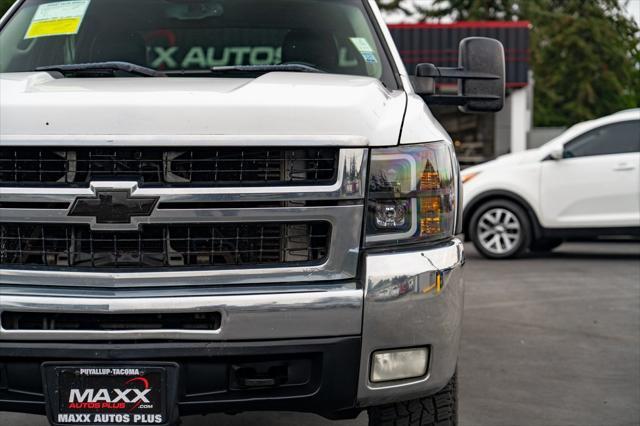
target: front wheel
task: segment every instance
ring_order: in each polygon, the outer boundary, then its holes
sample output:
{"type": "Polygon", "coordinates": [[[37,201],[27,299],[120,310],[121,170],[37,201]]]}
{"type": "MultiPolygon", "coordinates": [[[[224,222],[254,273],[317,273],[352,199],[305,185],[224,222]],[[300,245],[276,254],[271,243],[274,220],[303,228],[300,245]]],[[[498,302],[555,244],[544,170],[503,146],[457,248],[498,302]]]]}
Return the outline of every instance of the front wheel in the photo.
{"type": "Polygon", "coordinates": [[[493,259],[502,259],[516,257],[521,254],[529,247],[531,240],[531,226],[526,211],[518,205],[508,200],[494,200],[481,205],[473,214],[470,221],[470,238],[479,252],[485,257],[493,259]]]}
{"type": "Polygon", "coordinates": [[[442,390],[435,394],[423,398],[402,402],[373,407],[368,410],[369,414],[369,426],[392,426],[409,425],[432,426],[455,426],[457,423],[457,381],[455,373],[447,385],[442,390]]]}

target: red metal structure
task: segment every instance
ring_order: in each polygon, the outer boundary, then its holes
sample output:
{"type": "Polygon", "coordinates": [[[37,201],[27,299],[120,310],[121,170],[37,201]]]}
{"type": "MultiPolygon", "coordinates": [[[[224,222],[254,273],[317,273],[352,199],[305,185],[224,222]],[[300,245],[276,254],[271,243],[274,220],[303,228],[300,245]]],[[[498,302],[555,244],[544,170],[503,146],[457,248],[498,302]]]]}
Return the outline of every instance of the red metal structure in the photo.
{"type": "Polygon", "coordinates": [[[519,88],[527,85],[529,81],[528,75],[530,59],[530,52],[529,45],[531,24],[527,21],[464,21],[446,24],[421,23],[415,24],[391,24],[389,28],[407,68],[412,74],[416,64],[426,62],[448,67],[457,66],[458,58],[458,43],[465,37],[479,36],[499,39],[503,44],[505,49],[507,88],[519,88]]]}

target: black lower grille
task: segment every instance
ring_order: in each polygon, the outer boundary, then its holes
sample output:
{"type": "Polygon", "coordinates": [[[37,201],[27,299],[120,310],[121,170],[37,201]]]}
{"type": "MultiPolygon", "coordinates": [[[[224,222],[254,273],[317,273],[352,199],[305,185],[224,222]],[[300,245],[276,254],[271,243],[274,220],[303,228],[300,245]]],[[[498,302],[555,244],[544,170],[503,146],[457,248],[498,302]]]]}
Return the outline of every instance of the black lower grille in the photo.
{"type": "Polygon", "coordinates": [[[0,265],[5,267],[22,266],[41,266],[59,268],[110,268],[114,269],[131,268],[163,268],[198,267],[221,268],[314,263],[322,261],[328,253],[331,230],[330,224],[326,222],[294,223],[267,223],[151,225],[144,225],[137,231],[93,231],[86,225],[8,223],[0,223],[0,265]]]}
{"type": "Polygon", "coordinates": [[[115,147],[111,148],[81,147],[0,147],[0,186],[14,186],[18,185],[43,186],[86,187],[92,180],[129,179],[137,181],[140,186],[242,186],[327,184],[335,182],[339,150],[332,148],[233,148],[225,147],[135,148],[115,147]]]}

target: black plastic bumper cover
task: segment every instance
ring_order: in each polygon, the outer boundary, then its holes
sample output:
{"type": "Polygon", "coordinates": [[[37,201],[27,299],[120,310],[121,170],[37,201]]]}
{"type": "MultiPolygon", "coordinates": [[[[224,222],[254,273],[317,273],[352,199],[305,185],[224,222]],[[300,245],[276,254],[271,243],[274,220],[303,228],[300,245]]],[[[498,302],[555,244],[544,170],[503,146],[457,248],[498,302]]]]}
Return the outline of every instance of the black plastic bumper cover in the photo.
{"type": "Polygon", "coordinates": [[[38,414],[45,414],[45,401],[41,376],[41,363],[47,361],[86,361],[88,365],[106,361],[162,361],[175,362],[179,365],[178,406],[180,415],[268,410],[312,412],[331,418],[352,417],[355,413],[361,344],[360,337],[337,338],[287,341],[249,342],[229,342],[131,343],[103,344],[0,342],[0,410],[38,414]],[[238,387],[235,373],[239,366],[266,365],[289,365],[298,370],[296,379],[272,386],[238,387]],[[307,366],[303,372],[297,366],[307,366]]]}

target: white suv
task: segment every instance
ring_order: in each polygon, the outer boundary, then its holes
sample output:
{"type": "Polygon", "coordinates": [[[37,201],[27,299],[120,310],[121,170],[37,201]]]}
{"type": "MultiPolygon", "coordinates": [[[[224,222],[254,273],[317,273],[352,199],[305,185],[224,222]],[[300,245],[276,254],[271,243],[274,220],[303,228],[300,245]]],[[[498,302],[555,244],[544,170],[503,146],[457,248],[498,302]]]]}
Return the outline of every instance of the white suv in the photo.
{"type": "Polygon", "coordinates": [[[576,125],[540,148],[503,156],[487,163],[469,168],[462,172],[464,187],[464,233],[484,256],[491,258],[509,258],[519,255],[529,248],[534,251],[550,251],[568,238],[591,238],[614,235],[640,235],[640,109],[633,109],[576,125]]]}

